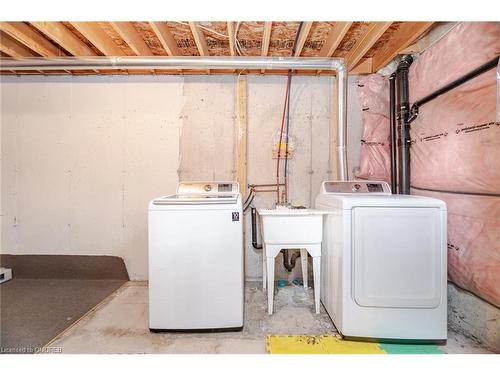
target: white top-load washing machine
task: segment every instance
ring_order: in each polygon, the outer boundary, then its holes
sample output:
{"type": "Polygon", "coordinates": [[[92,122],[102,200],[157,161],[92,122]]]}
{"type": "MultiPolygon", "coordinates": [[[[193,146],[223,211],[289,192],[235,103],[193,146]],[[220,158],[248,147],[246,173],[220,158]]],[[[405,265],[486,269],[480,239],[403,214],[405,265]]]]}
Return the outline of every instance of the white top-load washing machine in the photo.
{"type": "Polygon", "coordinates": [[[177,194],[157,198],[152,200],[149,205],[148,231],[149,235],[149,326],[152,331],[159,330],[234,330],[241,329],[243,325],[244,289],[244,268],[242,226],[242,206],[238,184],[233,182],[183,182],[178,185],[177,194]]]}
{"type": "Polygon", "coordinates": [[[337,329],[346,337],[375,339],[442,341],[447,339],[447,214],[445,202],[432,198],[408,195],[391,195],[388,183],[376,181],[329,181],[322,184],[321,192],[316,199],[316,208],[329,211],[324,220],[324,234],[322,247],[321,300],[337,329]]]}

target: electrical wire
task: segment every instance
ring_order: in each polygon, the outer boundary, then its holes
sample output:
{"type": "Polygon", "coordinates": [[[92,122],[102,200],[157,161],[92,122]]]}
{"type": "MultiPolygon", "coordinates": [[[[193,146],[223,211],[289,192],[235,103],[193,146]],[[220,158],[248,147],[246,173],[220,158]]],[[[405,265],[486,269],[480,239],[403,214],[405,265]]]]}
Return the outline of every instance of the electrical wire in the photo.
{"type": "Polygon", "coordinates": [[[235,28],[234,35],[235,44],[235,48],[239,56],[243,56],[242,50],[241,49],[241,45],[237,37],[241,21],[238,21],[235,28]]]}
{"type": "MultiPolygon", "coordinates": [[[[285,103],[283,113],[278,149],[277,168],[277,185],[278,203],[280,203],[279,190],[279,176],[280,168],[279,168],[281,152],[281,144],[283,136],[284,127],[285,119],[285,112],[286,114],[286,139],[285,152],[284,175],[285,179],[284,194],[285,195],[283,204],[288,202],[288,177],[287,173],[288,165],[288,154],[289,132],[289,127],[290,121],[289,117],[290,99],[290,93],[292,74],[292,70],[288,70],[288,74],[286,92],[285,99],[285,103]]],[[[297,43],[301,33],[303,22],[300,22],[296,34],[294,42],[292,48],[291,52],[291,56],[294,56],[295,54],[297,43]]]]}
{"type": "Polygon", "coordinates": [[[280,135],[278,144],[277,161],[276,177],[277,195],[277,204],[281,203],[280,192],[280,167],[281,149],[281,145],[283,137],[283,133],[285,122],[286,111],[288,106],[288,94],[290,86],[291,79],[291,75],[289,75],[287,81],[285,96],[285,101],[282,116],[280,135]]]}
{"type": "Polygon", "coordinates": [[[243,205],[245,206],[249,200],[250,198],[255,192],[253,189],[250,189],[250,192],[245,201],[243,205]]]}
{"type": "MultiPolygon", "coordinates": [[[[219,32],[215,30],[199,24],[197,24],[198,27],[207,31],[211,33],[225,38],[229,38],[229,35],[226,35],[219,32]]],[[[190,26],[190,24],[185,22],[177,21],[172,21],[181,25],[190,26]]]]}
{"type": "Polygon", "coordinates": [[[250,190],[250,194],[249,195],[245,201],[245,202],[243,205],[243,212],[246,212],[251,205],[255,197],[255,192],[254,190],[250,190]]]}

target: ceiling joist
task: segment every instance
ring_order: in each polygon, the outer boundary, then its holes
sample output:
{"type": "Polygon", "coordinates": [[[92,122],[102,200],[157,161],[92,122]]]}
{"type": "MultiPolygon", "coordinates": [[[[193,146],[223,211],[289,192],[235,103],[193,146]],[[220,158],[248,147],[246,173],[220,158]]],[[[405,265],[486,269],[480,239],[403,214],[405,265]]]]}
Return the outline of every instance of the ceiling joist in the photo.
{"type": "MultiPolygon", "coordinates": [[[[269,51],[270,42],[272,27],[272,22],[268,22],[267,20],[264,24],[263,36],[262,41],[262,45],[261,56],[267,56],[269,51]]],[[[261,74],[265,72],[265,70],[261,70],[261,74]]]]}
{"type": "MultiPolygon", "coordinates": [[[[298,38],[296,23],[284,22],[240,22],[238,36],[236,34],[236,22],[160,22],[0,22],[0,59],[40,56],[45,57],[72,55],[78,57],[102,55],[109,56],[135,55],[140,56],[166,55],[173,56],[236,56],[240,54],[239,43],[245,48],[245,56],[290,56],[291,42],[297,37],[294,57],[344,57],[350,74],[367,74],[382,68],[396,56],[412,48],[425,49],[429,44],[424,42],[439,29],[439,23],[423,22],[303,22],[298,38]],[[204,37],[206,28],[220,37],[204,37]]],[[[173,74],[164,70],[105,70],[99,71],[73,71],[72,74],[173,74]]],[[[222,70],[190,69],[175,70],[174,74],[223,74],[222,70]]],[[[245,70],[244,74],[287,74],[283,72],[265,69],[245,70]]],[[[296,75],[332,75],[330,71],[302,71],[298,69],[296,75]]],[[[20,69],[16,74],[29,74],[20,69]]],[[[227,74],[235,73],[235,70],[228,70],[227,74]]],[[[9,74],[8,70],[0,74],[9,74]]]]}
{"type": "Polygon", "coordinates": [[[31,22],[32,25],[71,54],[74,56],[95,56],[96,54],[93,50],[84,43],[61,22],[31,22]]]}
{"type": "Polygon", "coordinates": [[[40,34],[25,23],[23,22],[0,22],[0,30],[6,33],[30,49],[42,56],[48,57],[53,56],[62,56],[66,55],[63,51],[58,48],[40,34]]]}
{"type": "Polygon", "coordinates": [[[370,23],[369,27],[345,57],[345,61],[348,71],[352,70],[363,57],[384,33],[390,26],[392,22],[374,22],[370,23]]]}
{"type": "Polygon", "coordinates": [[[194,39],[200,56],[208,56],[210,55],[207,44],[206,39],[202,31],[198,26],[197,22],[189,22],[190,29],[194,39]]]}
{"type": "Polygon", "coordinates": [[[73,26],[87,39],[100,51],[105,55],[112,56],[121,56],[125,55],[124,53],[116,44],[97,23],[91,22],[71,22],[72,27],[73,26]]]}
{"type": "Polygon", "coordinates": [[[134,52],[137,56],[153,56],[152,51],[139,34],[135,29],[131,22],[112,22],[110,23],[113,28],[127,44],[134,52]]]}
{"type": "Polygon", "coordinates": [[[33,57],[38,55],[28,48],[13,38],[3,32],[0,31],[0,51],[3,53],[15,58],[33,57]]]}
{"type": "Polygon", "coordinates": [[[235,44],[235,31],[234,22],[227,22],[227,28],[229,43],[230,54],[231,56],[235,56],[236,55],[235,44]]]}
{"type": "Polygon", "coordinates": [[[162,46],[165,50],[169,56],[177,56],[181,55],[175,40],[171,33],[168,29],[166,22],[149,22],[150,26],[159,40],[162,46]]]}
{"type": "MultiPolygon", "coordinates": [[[[199,28],[197,22],[189,22],[190,29],[194,39],[200,56],[209,56],[210,54],[208,48],[207,42],[202,30],[199,28]]],[[[206,70],[206,74],[210,74],[210,70],[206,70]]]]}
{"type": "Polygon", "coordinates": [[[433,25],[433,22],[409,22],[403,24],[391,37],[389,41],[379,49],[373,57],[373,71],[377,71],[382,68],[400,53],[417,39],[433,25]]]}
{"type": "Polygon", "coordinates": [[[319,53],[319,56],[324,57],[331,57],[343,39],[345,35],[350,28],[353,22],[336,22],[332,28],[325,43],[324,44],[319,53]]]}
{"type": "Polygon", "coordinates": [[[299,57],[301,53],[305,43],[307,39],[311,28],[313,24],[313,22],[304,22],[300,31],[299,39],[298,39],[295,51],[294,56],[299,57]]]}

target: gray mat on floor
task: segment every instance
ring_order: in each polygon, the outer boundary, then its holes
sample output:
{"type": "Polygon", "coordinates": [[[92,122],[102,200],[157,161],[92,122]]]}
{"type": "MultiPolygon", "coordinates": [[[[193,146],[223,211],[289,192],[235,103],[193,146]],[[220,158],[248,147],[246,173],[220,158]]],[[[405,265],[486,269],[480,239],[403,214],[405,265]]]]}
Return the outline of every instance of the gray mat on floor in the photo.
{"type": "Polygon", "coordinates": [[[121,286],[129,279],[123,260],[117,257],[99,256],[65,256],[43,255],[4,255],[0,257],[0,265],[13,269],[13,279],[0,285],[0,353],[30,353],[42,347],[121,286]]]}
{"type": "Polygon", "coordinates": [[[81,280],[47,279],[14,279],[0,286],[0,301],[1,305],[0,328],[0,347],[3,353],[10,352],[28,352],[43,346],[105,298],[124,284],[125,280],[81,280]]]}

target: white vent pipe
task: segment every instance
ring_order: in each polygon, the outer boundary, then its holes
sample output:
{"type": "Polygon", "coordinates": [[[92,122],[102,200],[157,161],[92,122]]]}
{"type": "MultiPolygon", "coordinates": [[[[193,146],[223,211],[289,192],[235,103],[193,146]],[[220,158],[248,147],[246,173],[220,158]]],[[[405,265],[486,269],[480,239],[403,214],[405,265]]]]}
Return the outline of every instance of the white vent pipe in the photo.
{"type": "Polygon", "coordinates": [[[141,69],[170,69],[174,70],[185,69],[242,70],[246,69],[255,70],[299,70],[329,70],[337,72],[338,108],[338,126],[337,159],[338,179],[347,181],[347,161],[346,154],[347,132],[347,70],[343,59],[335,58],[308,58],[286,57],[192,57],[177,57],[155,56],[151,57],[133,56],[116,57],[102,56],[95,57],[55,57],[51,58],[39,57],[16,59],[4,58],[0,60],[0,71],[12,71],[21,70],[25,71],[74,70],[105,70],[124,69],[128,70],[141,69]]]}

